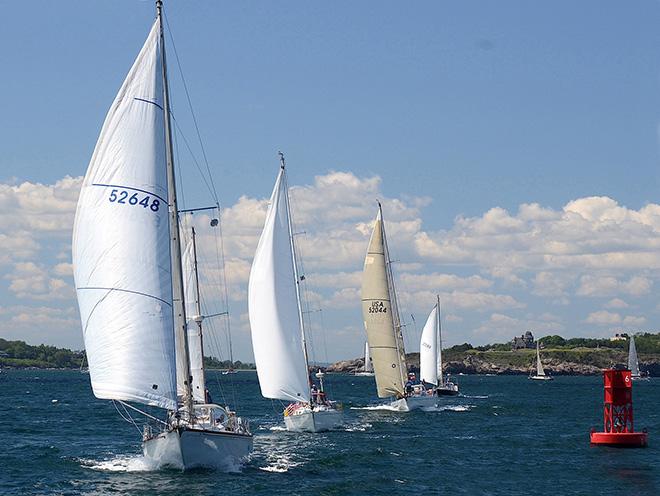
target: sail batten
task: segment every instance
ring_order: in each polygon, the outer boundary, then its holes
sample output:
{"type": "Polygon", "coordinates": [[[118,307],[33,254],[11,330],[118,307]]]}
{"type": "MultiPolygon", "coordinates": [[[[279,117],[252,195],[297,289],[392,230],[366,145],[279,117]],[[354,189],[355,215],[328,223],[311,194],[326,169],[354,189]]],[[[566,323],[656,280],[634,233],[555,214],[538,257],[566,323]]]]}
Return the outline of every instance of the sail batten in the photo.
{"type": "Polygon", "coordinates": [[[252,264],[248,286],[248,311],[256,366],[262,395],[267,398],[289,401],[310,402],[310,389],[307,365],[304,353],[296,283],[295,258],[290,237],[288,203],[285,178],[285,170],[281,168],[272,193],[264,226],[252,264]]]}
{"type": "Polygon", "coordinates": [[[164,117],[162,101],[162,50],[159,39],[160,23],[157,19],[107,114],[81,188],[73,230],[72,252],[74,276],[93,391],[98,398],[129,401],[171,409],[176,409],[175,358],[172,309],[173,305],[168,214],[168,186],[165,168],[164,117]]]}
{"type": "Polygon", "coordinates": [[[404,396],[405,355],[398,325],[395,300],[390,291],[390,287],[386,253],[386,240],[382,222],[382,217],[379,209],[369,244],[364,265],[361,294],[363,318],[372,360],[376,381],[378,396],[382,398],[394,396],[399,397],[404,396]]]}

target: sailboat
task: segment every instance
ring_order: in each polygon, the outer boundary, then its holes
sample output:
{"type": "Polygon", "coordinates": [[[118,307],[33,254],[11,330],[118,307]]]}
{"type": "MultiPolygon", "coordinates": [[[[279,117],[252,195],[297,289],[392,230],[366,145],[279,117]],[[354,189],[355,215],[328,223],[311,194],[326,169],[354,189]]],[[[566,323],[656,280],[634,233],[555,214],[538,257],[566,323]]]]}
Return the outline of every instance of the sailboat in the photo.
{"type": "Polygon", "coordinates": [[[407,369],[403,339],[396,296],[382,214],[382,206],[378,202],[378,210],[364,263],[361,293],[363,320],[371,353],[377,388],[377,393],[380,398],[395,398],[389,405],[393,409],[404,412],[424,407],[433,406],[438,402],[432,391],[419,387],[415,389],[407,378],[407,369]]]}
{"type": "Polygon", "coordinates": [[[546,374],[543,368],[540,357],[539,343],[537,340],[536,347],[536,375],[530,375],[528,379],[545,381],[549,380],[553,380],[553,377],[546,374]]]}
{"type": "Polygon", "coordinates": [[[365,343],[364,365],[362,371],[358,371],[353,374],[356,376],[367,376],[371,377],[374,376],[373,368],[372,366],[368,342],[365,343]]]}
{"type": "Polygon", "coordinates": [[[631,376],[632,380],[649,380],[649,376],[643,376],[640,372],[634,337],[632,334],[630,338],[628,360],[628,368],[631,372],[631,376]]]}
{"type": "Polygon", "coordinates": [[[310,384],[309,369],[305,330],[301,301],[301,291],[300,284],[303,279],[299,274],[292,228],[284,156],[280,153],[280,170],[271,196],[264,226],[252,264],[248,286],[248,310],[255,361],[262,395],[267,398],[292,402],[283,411],[285,426],[290,431],[320,432],[337,427],[343,422],[343,412],[337,403],[328,400],[323,383],[324,374],[320,371],[315,375],[320,381],[320,389],[310,384]]]}
{"type": "Polygon", "coordinates": [[[201,333],[191,333],[192,325],[201,331],[201,316],[188,314],[173,158],[167,71],[162,16],[162,1],[156,1],[157,15],[146,41],[120,89],[107,115],[82,185],[74,223],[72,249],[74,276],[92,388],[96,398],[111,400],[126,413],[132,410],[144,415],[146,421],[156,422],[158,426],[144,425],[142,444],[144,457],[156,467],[169,466],[186,470],[197,467],[234,469],[251,453],[253,442],[248,424],[225,407],[206,402],[202,357],[203,353],[201,333]],[[146,412],[130,403],[161,409],[161,415],[146,412]]]}
{"type": "Polygon", "coordinates": [[[459,394],[459,386],[451,381],[449,375],[444,374],[442,368],[442,340],[439,296],[437,296],[437,301],[430,313],[423,329],[420,341],[420,380],[424,383],[432,384],[434,392],[437,396],[446,395],[454,396],[459,394]]]}

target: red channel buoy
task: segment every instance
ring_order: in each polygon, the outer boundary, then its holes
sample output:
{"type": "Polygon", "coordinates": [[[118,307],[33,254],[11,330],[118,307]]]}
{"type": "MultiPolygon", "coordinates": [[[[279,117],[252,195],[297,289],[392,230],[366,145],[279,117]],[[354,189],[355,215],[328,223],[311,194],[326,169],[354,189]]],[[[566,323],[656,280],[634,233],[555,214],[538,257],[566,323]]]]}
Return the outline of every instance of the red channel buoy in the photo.
{"type": "Polygon", "coordinates": [[[634,432],[633,419],[632,382],[630,370],[607,369],[603,371],[604,383],[604,432],[596,432],[593,428],[590,436],[591,444],[624,447],[645,447],[647,443],[647,432],[634,432]]]}

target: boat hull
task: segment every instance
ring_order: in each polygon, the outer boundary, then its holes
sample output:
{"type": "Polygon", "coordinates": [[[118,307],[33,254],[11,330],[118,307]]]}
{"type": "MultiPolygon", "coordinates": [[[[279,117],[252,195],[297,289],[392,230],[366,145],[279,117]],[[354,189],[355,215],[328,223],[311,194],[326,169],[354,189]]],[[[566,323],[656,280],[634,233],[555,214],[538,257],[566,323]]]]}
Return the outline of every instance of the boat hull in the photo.
{"type": "Polygon", "coordinates": [[[211,468],[226,471],[236,471],[240,469],[242,463],[251,453],[253,446],[253,435],[228,432],[209,431],[193,429],[175,429],[170,431],[164,432],[143,442],[143,453],[146,459],[158,468],[170,467],[185,470],[196,468],[211,468]]]}
{"type": "Polygon", "coordinates": [[[433,396],[410,396],[412,397],[402,398],[389,404],[395,410],[401,412],[410,412],[419,409],[437,407],[437,397],[433,396]]]}
{"type": "Polygon", "coordinates": [[[553,377],[551,376],[529,376],[530,381],[531,380],[542,381],[546,381],[553,380],[553,377]]]}
{"type": "Polygon", "coordinates": [[[458,389],[444,388],[436,388],[435,393],[439,396],[456,396],[460,393],[458,389]]]}
{"type": "Polygon", "coordinates": [[[373,377],[374,377],[375,374],[372,372],[358,372],[354,373],[354,376],[373,377]]]}
{"type": "Polygon", "coordinates": [[[332,430],[342,425],[343,421],[343,411],[333,409],[314,412],[307,412],[299,414],[285,416],[284,420],[287,430],[293,432],[322,432],[332,430]]]}

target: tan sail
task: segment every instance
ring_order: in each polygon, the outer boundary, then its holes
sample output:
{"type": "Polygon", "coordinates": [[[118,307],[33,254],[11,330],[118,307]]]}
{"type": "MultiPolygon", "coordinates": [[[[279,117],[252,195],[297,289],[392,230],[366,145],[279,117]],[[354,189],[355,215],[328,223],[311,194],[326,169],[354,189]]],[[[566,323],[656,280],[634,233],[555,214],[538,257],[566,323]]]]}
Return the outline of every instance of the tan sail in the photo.
{"type": "Polygon", "coordinates": [[[383,228],[382,215],[379,208],[364,264],[361,293],[363,318],[370,350],[376,380],[378,396],[382,398],[394,396],[401,398],[404,394],[404,386],[406,370],[405,357],[397,312],[395,297],[389,279],[387,263],[388,262],[385,233],[383,228]]]}

